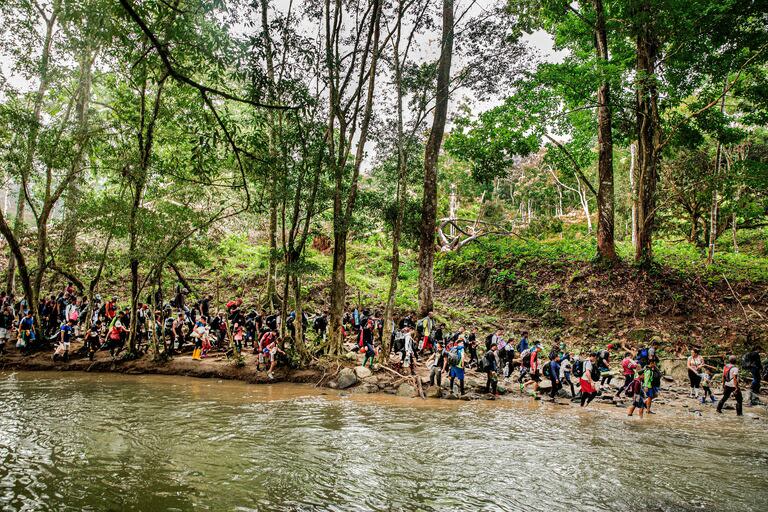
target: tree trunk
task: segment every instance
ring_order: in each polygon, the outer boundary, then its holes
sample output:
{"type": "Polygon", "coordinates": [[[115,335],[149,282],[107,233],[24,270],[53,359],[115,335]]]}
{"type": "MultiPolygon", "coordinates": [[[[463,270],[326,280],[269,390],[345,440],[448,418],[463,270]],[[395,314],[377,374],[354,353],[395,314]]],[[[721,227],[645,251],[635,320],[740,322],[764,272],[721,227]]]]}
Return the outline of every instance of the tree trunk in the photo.
{"type": "Polygon", "coordinates": [[[437,73],[436,99],[433,122],[425,151],[423,196],[422,207],[421,232],[419,250],[419,306],[421,315],[425,315],[433,309],[435,234],[435,228],[437,208],[437,163],[444,133],[448,109],[450,73],[453,49],[454,23],[453,0],[443,0],[441,50],[437,73]]]}
{"type": "MultiPolygon", "coordinates": [[[[277,212],[278,200],[277,195],[278,189],[276,177],[272,176],[269,194],[269,241],[270,245],[265,304],[270,312],[274,311],[276,295],[276,274],[278,257],[277,252],[277,212]]],[[[274,84],[275,80],[274,63],[272,55],[272,45],[268,15],[268,0],[260,0],[261,8],[262,41],[265,47],[268,82],[267,86],[269,101],[273,102],[275,97],[274,84]]],[[[275,125],[274,114],[270,110],[269,115],[268,145],[269,143],[270,167],[275,160],[276,153],[275,146],[275,125]]]]}
{"type": "Polygon", "coordinates": [[[637,202],[636,179],[635,175],[636,171],[635,162],[636,164],[636,143],[632,142],[630,145],[630,165],[629,172],[631,216],[631,233],[632,247],[636,247],[637,243],[637,202]]]}
{"type": "MultiPolygon", "coordinates": [[[[39,74],[40,82],[34,98],[33,111],[33,118],[27,140],[27,149],[24,162],[21,169],[22,178],[19,187],[19,191],[17,199],[16,218],[14,219],[13,236],[18,240],[23,233],[26,196],[25,183],[32,173],[37,145],[42,113],[43,102],[49,83],[49,66],[55,25],[60,6],[60,2],[54,1],[51,17],[45,20],[46,30],[39,67],[39,74]]],[[[12,251],[9,255],[6,288],[8,293],[13,293],[15,276],[17,262],[12,251]]],[[[27,299],[32,300],[28,295],[27,299]]]]}
{"type": "MultiPolygon", "coordinates": [[[[85,158],[89,135],[88,128],[88,113],[91,90],[91,74],[93,61],[90,50],[86,49],[81,57],[80,66],[81,70],[78,97],[76,104],[77,142],[78,148],[72,164],[72,171],[77,177],[81,174],[85,158]]],[[[77,212],[80,192],[77,179],[72,179],[68,185],[65,197],[65,216],[62,240],[61,258],[64,265],[70,267],[75,264],[77,251],[78,220],[79,216],[77,212]]]]}
{"type": "Polygon", "coordinates": [[[637,176],[637,236],[635,248],[635,263],[642,267],[650,266],[653,258],[652,249],[652,235],[654,228],[656,208],[656,192],[658,177],[660,134],[660,126],[658,108],[658,96],[655,71],[658,52],[658,42],[652,25],[654,14],[651,9],[650,2],[646,0],[641,5],[638,15],[643,19],[636,38],[636,62],[637,76],[636,104],[638,149],[637,176]]]}
{"type": "MultiPolygon", "coordinates": [[[[381,4],[378,0],[374,0],[372,15],[368,36],[371,59],[368,74],[366,96],[360,124],[360,133],[356,148],[350,184],[346,194],[346,201],[342,201],[343,175],[346,164],[347,143],[339,145],[338,152],[339,159],[334,162],[334,172],[335,184],[333,206],[334,241],[329,330],[329,355],[340,355],[343,347],[342,324],[346,293],[346,279],[345,270],[347,251],[346,242],[358,189],[358,182],[372,115],[379,51],[381,4]]],[[[339,92],[334,86],[330,92],[330,101],[331,111],[329,121],[329,132],[331,139],[334,135],[334,115],[339,112],[339,92]]],[[[332,82],[335,74],[335,64],[333,64],[333,52],[328,48],[329,70],[332,82]]],[[[346,121],[340,119],[339,133],[343,135],[339,140],[345,140],[347,128],[354,128],[348,126],[346,121]]],[[[326,0],[326,30],[329,30],[330,23],[329,2],[326,0]]],[[[365,73],[360,73],[359,95],[363,94],[365,73]]],[[[336,5],[338,9],[342,3],[337,0],[336,5]]]]}
{"type": "MultiPolygon", "coordinates": [[[[612,263],[617,260],[614,242],[614,190],[613,165],[612,118],[609,82],[600,83],[597,93],[598,139],[599,154],[598,163],[598,177],[599,181],[597,199],[598,216],[597,239],[598,258],[604,262],[612,263]]],[[[608,52],[604,5],[602,0],[592,0],[596,13],[595,36],[595,42],[598,58],[607,63],[609,57],[608,52]]]]}
{"type": "Polygon", "coordinates": [[[577,180],[578,193],[581,205],[585,215],[588,229],[588,234],[591,234],[593,229],[589,205],[589,200],[586,189],[580,180],[577,180]]]}
{"type": "MultiPolygon", "coordinates": [[[[711,265],[714,259],[715,247],[719,232],[718,229],[718,214],[719,200],[718,183],[720,179],[722,156],[723,150],[721,141],[717,141],[716,158],[714,172],[712,202],[710,212],[710,226],[709,243],[707,259],[707,265],[711,265]]],[[[720,113],[724,114],[724,108],[727,91],[728,80],[726,76],[720,109],[720,113]]]]}

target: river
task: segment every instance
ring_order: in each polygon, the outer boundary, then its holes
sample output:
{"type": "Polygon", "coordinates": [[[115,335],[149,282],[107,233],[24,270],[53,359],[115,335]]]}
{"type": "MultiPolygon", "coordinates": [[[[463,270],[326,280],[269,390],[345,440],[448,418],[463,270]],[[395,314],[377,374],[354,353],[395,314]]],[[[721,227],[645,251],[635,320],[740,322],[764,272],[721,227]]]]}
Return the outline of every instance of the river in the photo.
{"type": "Polygon", "coordinates": [[[610,412],[530,402],[467,402],[403,399],[380,395],[342,395],[297,385],[256,386],[235,382],[172,377],[71,373],[0,373],[0,510],[134,510],[138,511],[191,510],[519,510],[531,511],[768,510],[768,427],[764,419],[713,418],[656,416],[642,421],[610,412]]]}

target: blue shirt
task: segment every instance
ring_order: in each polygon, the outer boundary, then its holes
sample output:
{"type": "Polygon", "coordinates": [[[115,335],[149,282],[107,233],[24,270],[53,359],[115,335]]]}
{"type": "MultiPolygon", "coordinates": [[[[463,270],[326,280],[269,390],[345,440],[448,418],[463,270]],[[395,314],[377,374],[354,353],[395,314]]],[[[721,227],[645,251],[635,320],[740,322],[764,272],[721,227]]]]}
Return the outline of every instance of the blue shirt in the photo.
{"type": "Polygon", "coordinates": [[[560,363],[559,363],[553,359],[550,363],[551,380],[552,382],[560,380],[559,379],[560,367],[560,363]]]}
{"type": "Polygon", "coordinates": [[[528,341],[526,337],[522,337],[518,345],[518,352],[522,353],[524,351],[528,349],[529,347],[528,341]]]}
{"type": "Polygon", "coordinates": [[[73,328],[67,324],[63,324],[60,331],[64,333],[64,342],[70,342],[70,339],[72,334],[73,328]]]}

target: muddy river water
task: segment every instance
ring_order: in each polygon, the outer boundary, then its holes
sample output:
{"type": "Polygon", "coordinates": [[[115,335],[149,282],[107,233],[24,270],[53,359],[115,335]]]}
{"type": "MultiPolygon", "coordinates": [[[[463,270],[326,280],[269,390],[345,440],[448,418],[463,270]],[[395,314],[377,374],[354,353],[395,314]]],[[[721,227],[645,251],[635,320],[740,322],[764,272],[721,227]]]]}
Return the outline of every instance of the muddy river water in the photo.
{"type": "Polygon", "coordinates": [[[643,421],[612,412],[530,402],[469,402],[403,399],[381,395],[344,395],[300,385],[261,386],[192,378],[99,374],[25,372],[0,374],[0,510],[147,510],[522,510],[527,511],[768,510],[768,425],[764,418],[709,417],[656,415],[643,421]]]}

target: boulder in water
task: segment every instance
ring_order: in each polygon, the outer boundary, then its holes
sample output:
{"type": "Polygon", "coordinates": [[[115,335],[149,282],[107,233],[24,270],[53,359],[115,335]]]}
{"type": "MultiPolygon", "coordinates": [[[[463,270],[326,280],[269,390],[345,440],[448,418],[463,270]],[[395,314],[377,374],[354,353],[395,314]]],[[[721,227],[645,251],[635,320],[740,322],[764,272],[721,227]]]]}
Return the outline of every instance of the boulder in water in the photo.
{"type": "Polygon", "coordinates": [[[339,373],[337,378],[338,388],[341,389],[346,389],[358,383],[358,379],[354,370],[350,368],[343,368],[339,373]]]}
{"type": "Polygon", "coordinates": [[[416,391],[413,385],[408,383],[402,383],[397,389],[397,395],[404,397],[413,397],[416,395],[416,391]]]}

